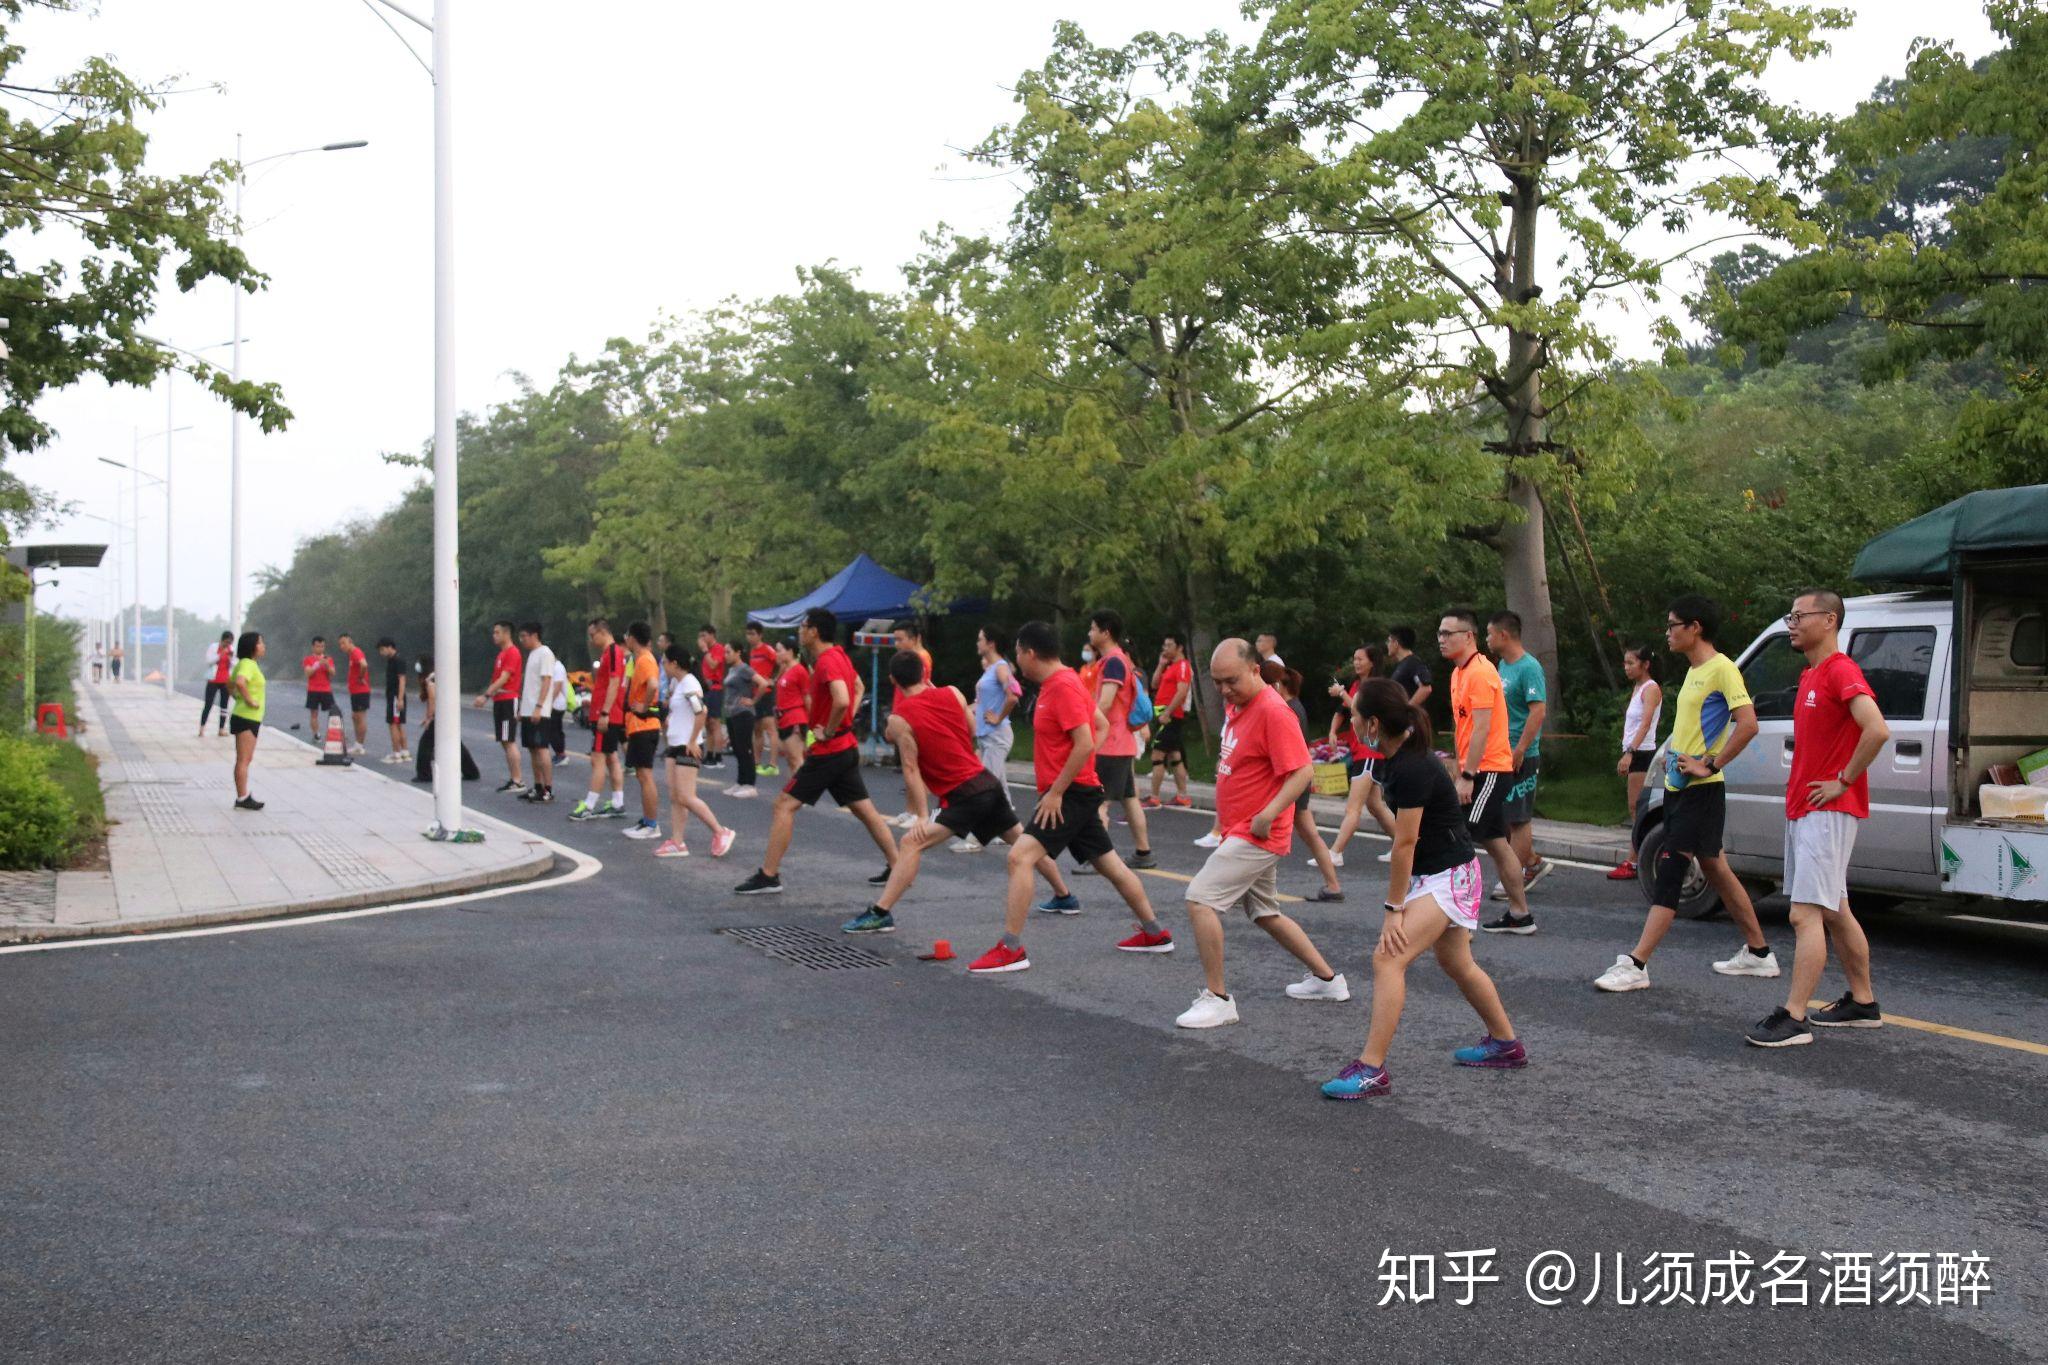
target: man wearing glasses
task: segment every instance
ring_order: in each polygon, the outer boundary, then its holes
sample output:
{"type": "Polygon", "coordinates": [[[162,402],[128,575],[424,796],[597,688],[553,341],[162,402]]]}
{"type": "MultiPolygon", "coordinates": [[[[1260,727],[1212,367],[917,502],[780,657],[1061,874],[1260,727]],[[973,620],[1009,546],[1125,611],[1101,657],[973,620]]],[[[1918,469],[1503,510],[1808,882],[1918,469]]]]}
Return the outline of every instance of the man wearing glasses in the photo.
{"type": "Polygon", "coordinates": [[[1457,765],[1456,791],[1474,843],[1484,846],[1496,867],[1510,907],[1498,919],[1480,925],[1485,932],[1529,935],[1537,931],[1526,897],[1522,865],[1509,842],[1505,807],[1515,771],[1504,685],[1497,670],[1479,649],[1477,615],[1463,608],[1443,615],[1437,634],[1440,653],[1452,666],[1451,690],[1457,765]]]}
{"type": "Polygon", "coordinates": [[[1688,595],[1675,600],[1667,610],[1667,647],[1690,664],[1678,700],[1666,761],[1665,835],[1654,870],[1654,900],[1635,949],[1622,955],[1593,984],[1602,991],[1623,992],[1648,988],[1647,962],[1673,923],[1690,862],[1695,860],[1745,938],[1745,947],[1712,967],[1720,974],[1775,978],[1781,970],[1762,932],[1749,897],[1722,854],[1727,788],[1721,771],[1736,759],[1758,731],[1754,707],[1738,667],[1713,644],[1722,617],[1718,605],[1704,596],[1688,595]]]}

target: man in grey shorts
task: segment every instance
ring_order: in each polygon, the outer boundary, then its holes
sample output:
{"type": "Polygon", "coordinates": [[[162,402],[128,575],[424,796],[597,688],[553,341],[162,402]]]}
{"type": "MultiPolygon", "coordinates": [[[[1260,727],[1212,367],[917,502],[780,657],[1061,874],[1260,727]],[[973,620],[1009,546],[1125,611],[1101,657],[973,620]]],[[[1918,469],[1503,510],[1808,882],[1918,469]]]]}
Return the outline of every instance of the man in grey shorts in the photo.
{"type": "Polygon", "coordinates": [[[1346,980],[1329,966],[1300,925],[1279,910],[1276,867],[1292,850],[1293,806],[1311,778],[1310,756],[1299,724],[1276,690],[1262,681],[1256,652],[1241,638],[1220,643],[1210,662],[1211,677],[1228,708],[1218,747],[1216,808],[1223,839],[1185,890],[1185,896],[1204,971],[1205,987],[1175,1022],[1181,1028],[1209,1028],[1238,1022],[1240,1014],[1224,982],[1224,934],[1219,914],[1238,907],[1310,970],[1304,980],[1286,987],[1287,995],[1297,1000],[1341,1002],[1349,999],[1346,980]]]}
{"type": "Polygon", "coordinates": [[[1747,1032],[1747,1042],[1764,1048],[1811,1044],[1810,1027],[1877,1028],[1883,1023],[1871,982],[1869,944],[1848,903],[1847,875],[1859,821],[1869,816],[1867,769],[1890,737],[1881,709],[1859,666],[1838,648],[1844,601],[1832,590],[1814,589],[1798,594],[1786,619],[1791,645],[1808,659],[1794,698],[1792,767],[1788,779],[1784,872],[1797,944],[1787,1002],[1747,1032]],[[1850,988],[1835,1003],[1808,1014],[1807,1006],[1823,975],[1831,940],[1850,988]]]}

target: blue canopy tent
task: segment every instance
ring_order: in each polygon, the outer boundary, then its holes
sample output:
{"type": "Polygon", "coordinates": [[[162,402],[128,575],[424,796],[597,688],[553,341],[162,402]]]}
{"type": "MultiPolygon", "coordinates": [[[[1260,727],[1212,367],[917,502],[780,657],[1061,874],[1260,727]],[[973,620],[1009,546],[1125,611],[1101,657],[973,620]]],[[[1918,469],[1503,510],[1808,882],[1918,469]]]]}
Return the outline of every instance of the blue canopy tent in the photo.
{"type": "MultiPolygon", "coordinates": [[[[895,619],[921,615],[983,611],[987,602],[969,598],[943,604],[932,602],[929,590],[910,580],[888,572],[864,552],[809,593],[785,604],[748,611],[746,618],[770,630],[793,630],[810,610],[821,608],[831,611],[842,625],[858,625],[877,618],[895,619]]],[[[871,734],[879,734],[879,649],[871,655],[871,734]]]]}

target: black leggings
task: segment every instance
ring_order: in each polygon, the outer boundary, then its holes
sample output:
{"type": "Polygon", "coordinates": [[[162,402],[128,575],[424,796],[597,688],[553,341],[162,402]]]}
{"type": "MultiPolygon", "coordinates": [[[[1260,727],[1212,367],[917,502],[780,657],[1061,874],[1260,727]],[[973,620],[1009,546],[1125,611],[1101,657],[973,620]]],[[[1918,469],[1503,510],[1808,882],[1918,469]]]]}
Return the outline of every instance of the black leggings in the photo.
{"type": "Polygon", "coordinates": [[[751,711],[726,716],[726,725],[730,745],[737,767],[737,784],[742,787],[754,787],[756,780],[756,766],[753,739],[756,717],[751,711]]]}
{"type": "MultiPolygon", "coordinates": [[[[416,780],[424,781],[431,780],[433,773],[435,723],[429,722],[420,734],[415,755],[416,780]]],[[[474,781],[480,778],[480,770],[465,743],[460,749],[460,762],[463,781],[474,781]]]]}
{"type": "Polygon", "coordinates": [[[217,699],[221,714],[221,726],[226,725],[232,699],[228,684],[209,681],[205,686],[204,701],[200,726],[203,731],[217,699]]]}

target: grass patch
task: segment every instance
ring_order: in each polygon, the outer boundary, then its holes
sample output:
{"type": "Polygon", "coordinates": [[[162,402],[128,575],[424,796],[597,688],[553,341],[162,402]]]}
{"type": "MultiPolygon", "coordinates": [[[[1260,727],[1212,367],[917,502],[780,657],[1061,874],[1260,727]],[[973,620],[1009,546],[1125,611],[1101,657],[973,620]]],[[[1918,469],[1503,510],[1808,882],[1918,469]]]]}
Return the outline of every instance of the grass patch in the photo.
{"type": "Polygon", "coordinates": [[[46,749],[48,756],[48,774],[74,807],[75,815],[70,844],[73,855],[83,852],[103,838],[106,827],[105,805],[95,758],[72,742],[40,737],[35,742],[46,749]]]}

